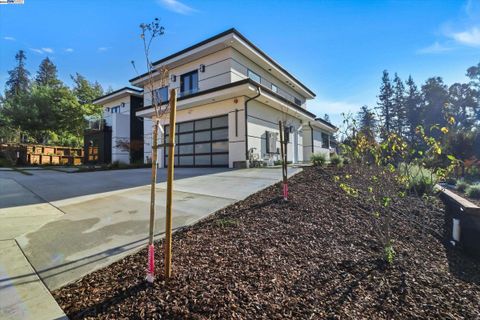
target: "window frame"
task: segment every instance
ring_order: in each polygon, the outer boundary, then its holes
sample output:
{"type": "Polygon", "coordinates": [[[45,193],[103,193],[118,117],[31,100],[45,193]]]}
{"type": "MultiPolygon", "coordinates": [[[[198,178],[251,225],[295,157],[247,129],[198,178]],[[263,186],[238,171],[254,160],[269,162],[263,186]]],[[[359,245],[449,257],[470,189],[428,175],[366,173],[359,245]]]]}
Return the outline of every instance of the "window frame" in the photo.
{"type": "Polygon", "coordinates": [[[256,82],[260,84],[261,84],[261,81],[262,77],[258,74],[252,70],[247,68],[247,77],[256,82]],[[257,77],[258,77],[258,81],[251,77],[251,73],[252,74],[257,77]]]}
{"type": "Polygon", "coordinates": [[[199,90],[199,82],[198,69],[197,71],[196,69],[189,72],[180,75],[180,91],[179,93],[180,97],[191,95],[198,92],[199,90]],[[188,90],[184,90],[184,82],[186,77],[190,78],[190,87],[188,90]],[[192,77],[195,73],[197,75],[196,80],[196,82],[192,81],[192,77]],[[196,87],[194,89],[194,85],[195,83],[196,87]]]}

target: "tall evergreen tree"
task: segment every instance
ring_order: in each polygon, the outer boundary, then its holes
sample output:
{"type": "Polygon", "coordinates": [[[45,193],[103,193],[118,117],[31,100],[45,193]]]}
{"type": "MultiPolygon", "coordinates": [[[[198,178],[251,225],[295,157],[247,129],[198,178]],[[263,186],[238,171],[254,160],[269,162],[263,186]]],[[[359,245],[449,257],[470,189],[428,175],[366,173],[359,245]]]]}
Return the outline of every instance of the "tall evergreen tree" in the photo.
{"type": "Polygon", "coordinates": [[[76,75],[71,77],[74,82],[73,92],[77,98],[82,107],[86,116],[101,116],[102,108],[92,104],[92,101],[99,97],[103,95],[103,89],[101,85],[97,82],[92,83],[86,79],[82,74],[76,73],[76,75]]]}
{"type": "Polygon", "coordinates": [[[328,122],[330,122],[330,118],[328,114],[326,112],[324,115],[324,120],[328,122]]]}
{"type": "Polygon", "coordinates": [[[474,113],[474,118],[476,121],[480,121],[480,63],[479,63],[475,66],[473,66],[467,69],[467,77],[469,77],[471,81],[470,84],[476,100],[476,106],[473,111],[474,113]]]}
{"type": "Polygon", "coordinates": [[[394,128],[393,128],[396,133],[402,136],[405,134],[407,123],[407,119],[405,101],[405,88],[403,83],[397,73],[395,73],[394,80],[393,106],[393,110],[394,116],[392,121],[394,128]]]}
{"type": "MultiPolygon", "coordinates": [[[[423,103],[423,118],[425,129],[429,131],[431,127],[435,125],[444,126],[448,123],[445,118],[449,100],[448,87],[444,83],[441,77],[434,77],[428,79],[422,87],[423,103]]],[[[438,132],[431,132],[436,137],[440,136],[438,132]]]]}
{"type": "Polygon", "coordinates": [[[8,71],[9,77],[6,83],[5,98],[8,99],[12,97],[17,97],[28,92],[30,83],[30,79],[29,78],[30,74],[25,66],[26,56],[24,50],[19,50],[15,57],[17,63],[16,67],[12,70],[8,71]]]}
{"type": "Polygon", "coordinates": [[[362,109],[357,113],[357,120],[359,124],[359,133],[361,133],[365,135],[370,141],[374,141],[375,139],[375,134],[377,126],[377,123],[374,112],[365,105],[360,108],[362,109]]]}
{"type": "Polygon", "coordinates": [[[475,122],[474,114],[478,104],[475,91],[470,84],[460,83],[455,83],[449,87],[449,111],[456,121],[456,127],[460,129],[467,130],[471,129],[475,122]]]}
{"type": "Polygon", "coordinates": [[[407,87],[406,92],[405,102],[407,130],[406,133],[407,138],[412,142],[414,142],[416,135],[416,130],[417,126],[421,124],[420,114],[421,106],[421,96],[419,91],[412,77],[410,75],[406,83],[407,87]]]}
{"type": "Polygon", "coordinates": [[[379,111],[381,126],[381,137],[384,138],[391,132],[394,127],[394,123],[393,122],[394,118],[393,103],[393,87],[389,77],[389,74],[387,70],[384,70],[383,72],[381,88],[380,89],[380,93],[378,97],[379,101],[377,103],[379,111]]]}
{"type": "Polygon", "coordinates": [[[40,85],[49,86],[57,86],[61,84],[61,82],[58,78],[58,74],[57,69],[55,65],[48,57],[44,58],[41,63],[37,72],[36,78],[35,80],[36,84],[40,85]]]}

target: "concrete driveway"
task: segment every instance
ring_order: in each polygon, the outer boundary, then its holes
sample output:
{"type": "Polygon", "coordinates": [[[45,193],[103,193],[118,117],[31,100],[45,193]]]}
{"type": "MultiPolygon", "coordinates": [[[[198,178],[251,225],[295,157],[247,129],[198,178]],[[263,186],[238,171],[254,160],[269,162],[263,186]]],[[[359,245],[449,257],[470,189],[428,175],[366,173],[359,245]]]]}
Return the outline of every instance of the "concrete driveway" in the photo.
{"type": "MultiPolygon", "coordinates": [[[[83,173],[67,173],[43,170],[32,171],[33,175],[29,176],[14,172],[0,171],[0,240],[15,241],[44,284],[52,291],[89,273],[105,266],[145,246],[148,229],[149,188],[148,183],[150,173],[148,169],[123,170],[83,173]]],[[[175,170],[173,217],[173,227],[177,228],[194,223],[212,213],[279,181],[281,177],[280,169],[265,168],[236,170],[220,169],[193,169],[179,168],[175,170]]],[[[157,216],[155,230],[157,237],[162,237],[165,226],[165,169],[159,169],[157,189],[157,216]]],[[[24,283],[31,283],[30,274],[15,274],[15,286],[19,287],[24,283]]],[[[0,299],[2,295],[2,282],[12,278],[12,274],[0,275],[0,299]]],[[[0,269],[10,262],[0,258],[0,269]]],[[[296,173],[300,169],[291,169],[290,174],[296,173]]]]}

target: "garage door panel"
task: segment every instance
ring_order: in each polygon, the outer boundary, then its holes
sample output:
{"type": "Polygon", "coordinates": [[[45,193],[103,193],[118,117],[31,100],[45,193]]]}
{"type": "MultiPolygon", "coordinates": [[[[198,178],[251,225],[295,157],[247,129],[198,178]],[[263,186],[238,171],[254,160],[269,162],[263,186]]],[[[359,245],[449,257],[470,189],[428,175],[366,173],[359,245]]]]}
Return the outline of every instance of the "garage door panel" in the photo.
{"type": "MultiPolygon", "coordinates": [[[[228,167],[228,115],[185,122],[177,123],[176,131],[175,166],[196,167],[204,167],[217,166],[228,167]]],[[[167,143],[169,142],[168,129],[168,124],[165,128],[165,132],[164,136],[167,143]]],[[[165,159],[165,164],[167,163],[168,149],[165,145],[164,151],[165,159]]]]}

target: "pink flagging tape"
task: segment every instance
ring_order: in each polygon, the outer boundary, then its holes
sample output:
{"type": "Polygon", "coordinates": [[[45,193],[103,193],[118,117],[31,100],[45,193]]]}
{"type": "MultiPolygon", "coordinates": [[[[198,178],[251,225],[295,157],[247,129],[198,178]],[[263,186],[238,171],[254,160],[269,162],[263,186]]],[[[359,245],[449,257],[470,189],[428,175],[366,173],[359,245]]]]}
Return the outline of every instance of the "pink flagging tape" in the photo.
{"type": "Polygon", "coordinates": [[[154,275],[154,246],[155,245],[151,244],[148,249],[148,258],[149,268],[148,272],[152,275],[154,275]]]}
{"type": "Polygon", "coordinates": [[[284,200],[287,200],[288,198],[288,184],[283,184],[283,194],[284,200]]]}

